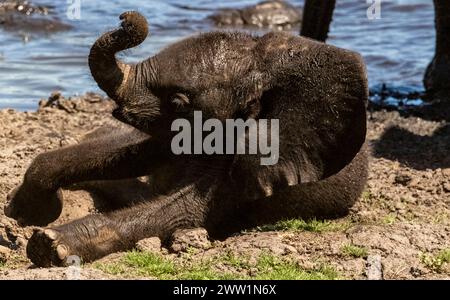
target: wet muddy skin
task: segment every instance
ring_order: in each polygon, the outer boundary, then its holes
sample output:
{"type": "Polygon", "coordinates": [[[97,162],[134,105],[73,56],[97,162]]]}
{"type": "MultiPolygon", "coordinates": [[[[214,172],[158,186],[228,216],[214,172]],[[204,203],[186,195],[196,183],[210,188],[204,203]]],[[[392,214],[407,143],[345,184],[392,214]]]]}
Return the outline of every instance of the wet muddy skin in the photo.
{"type": "Polygon", "coordinates": [[[40,6],[34,5],[27,1],[2,1],[0,4],[0,28],[9,31],[16,31],[38,33],[48,33],[62,31],[71,29],[71,26],[60,21],[56,16],[52,14],[52,7],[40,6]]]}
{"type": "Polygon", "coordinates": [[[252,6],[245,7],[241,9],[224,9],[209,17],[217,26],[254,26],[262,28],[289,29],[301,22],[301,9],[293,6],[283,1],[264,1],[252,6]]]}

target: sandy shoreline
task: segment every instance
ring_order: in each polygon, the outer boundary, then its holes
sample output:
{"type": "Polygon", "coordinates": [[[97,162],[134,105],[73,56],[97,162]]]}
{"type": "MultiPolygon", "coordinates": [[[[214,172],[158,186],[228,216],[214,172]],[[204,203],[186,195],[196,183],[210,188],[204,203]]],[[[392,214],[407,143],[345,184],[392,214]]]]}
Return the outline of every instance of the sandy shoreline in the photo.
{"type": "MultiPolygon", "coordinates": [[[[348,217],[332,222],[350,224],[341,230],[317,233],[304,231],[252,232],[229,238],[225,241],[214,243],[212,248],[195,254],[199,257],[207,257],[223,251],[229,251],[241,255],[254,255],[262,251],[268,251],[279,256],[286,256],[308,269],[322,263],[333,266],[343,278],[367,278],[367,257],[349,257],[342,254],[342,246],[350,244],[366,248],[370,258],[380,254],[383,267],[383,278],[389,279],[418,278],[450,278],[450,264],[444,263],[437,269],[425,257],[432,258],[441,251],[450,248],[450,125],[448,121],[431,121],[426,117],[403,117],[397,112],[376,111],[369,120],[367,137],[373,153],[370,160],[370,171],[367,189],[348,217]]],[[[20,182],[27,166],[38,153],[76,143],[88,132],[103,125],[116,123],[110,115],[113,104],[92,93],[69,101],[57,97],[35,112],[19,112],[9,109],[0,110],[0,208],[4,204],[8,192],[20,182]]],[[[32,228],[21,228],[12,220],[5,217],[1,208],[0,213],[0,279],[66,278],[64,269],[43,270],[39,269],[26,270],[31,265],[25,257],[24,248],[32,228]]],[[[67,200],[63,213],[57,223],[62,223],[95,211],[88,194],[83,192],[65,191],[67,200]]],[[[109,278],[113,277],[87,265],[83,271],[84,278],[109,278]]],[[[169,258],[182,259],[175,254],[163,254],[169,258]]]]}

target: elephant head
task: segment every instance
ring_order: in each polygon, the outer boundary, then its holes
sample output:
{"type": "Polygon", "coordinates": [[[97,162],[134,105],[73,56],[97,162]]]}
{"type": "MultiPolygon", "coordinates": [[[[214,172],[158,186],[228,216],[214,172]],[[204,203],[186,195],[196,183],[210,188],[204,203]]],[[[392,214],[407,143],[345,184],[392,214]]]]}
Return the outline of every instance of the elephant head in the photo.
{"type": "Polygon", "coordinates": [[[213,32],[185,39],[170,46],[151,58],[136,64],[126,64],[116,59],[115,53],[133,47],[143,42],[149,32],[146,19],[137,12],[127,12],[120,16],[122,23],[119,29],[106,33],[95,42],[89,57],[89,64],[94,78],[102,89],[118,104],[113,114],[116,118],[145,132],[167,144],[172,121],[178,118],[192,119],[194,111],[202,111],[204,117],[222,120],[238,118],[247,119],[279,119],[280,163],[270,166],[261,166],[258,155],[236,155],[232,157],[227,173],[246,195],[252,198],[268,196],[280,188],[324,179],[338,172],[350,162],[364,143],[366,131],[366,108],[368,93],[365,67],[359,54],[322,43],[284,33],[271,33],[258,37],[242,33],[213,32]]]}

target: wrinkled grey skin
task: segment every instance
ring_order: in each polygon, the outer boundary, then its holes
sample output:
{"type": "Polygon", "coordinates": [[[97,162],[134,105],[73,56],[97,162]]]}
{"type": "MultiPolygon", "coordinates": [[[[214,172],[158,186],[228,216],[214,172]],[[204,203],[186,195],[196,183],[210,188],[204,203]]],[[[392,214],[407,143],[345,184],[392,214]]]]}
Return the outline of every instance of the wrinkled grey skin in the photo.
{"type": "Polygon", "coordinates": [[[279,0],[270,0],[261,2],[253,6],[246,7],[241,9],[224,9],[209,17],[218,26],[250,26],[265,27],[277,29],[288,29],[295,25],[300,23],[302,18],[301,9],[293,6],[285,1],[279,0]]]}
{"type": "Polygon", "coordinates": [[[225,237],[237,231],[287,218],[325,218],[345,215],[361,194],[367,179],[367,154],[365,149],[367,89],[366,73],[361,57],[356,53],[285,33],[270,33],[261,37],[238,33],[213,32],[185,39],[172,45],[151,58],[134,65],[128,65],[115,59],[116,52],[136,46],[144,41],[148,33],[148,24],[143,16],[135,12],[121,14],[122,23],[119,29],[103,34],[92,47],[89,60],[92,75],[99,85],[118,105],[113,116],[135,128],[124,130],[102,129],[80,144],[45,153],[36,157],[24,176],[23,184],[10,194],[5,213],[23,224],[45,225],[57,218],[61,210],[63,200],[57,190],[78,184],[103,196],[121,209],[105,214],[92,215],[61,226],[36,230],[28,243],[27,255],[38,266],[63,265],[68,255],[78,255],[85,261],[91,261],[113,252],[130,249],[142,238],[157,236],[167,243],[175,229],[205,227],[213,238],[225,237]],[[169,146],[175,133],[170,130],[171,121],[180,117],[193,121],[194,110],[202,111],[204,119],[215,118],[222,120],[233,118],[280,119],[280,157],[277,165],[260,166],[260,155],[174,155],[169,146]],[[150,185],[139,182],[136,177],[150,175],[150,185]]]}
{"type": "Polygon", "coordinates": [[[64,23],[51,14],[51,8],[44,6],[34,5],[27,1],[8,0],[4,1],[0,1],[0,28],[5,30],[12,31],[39,32],[47,33],[67,30],[72,29],[70,25],[64,23]]]}

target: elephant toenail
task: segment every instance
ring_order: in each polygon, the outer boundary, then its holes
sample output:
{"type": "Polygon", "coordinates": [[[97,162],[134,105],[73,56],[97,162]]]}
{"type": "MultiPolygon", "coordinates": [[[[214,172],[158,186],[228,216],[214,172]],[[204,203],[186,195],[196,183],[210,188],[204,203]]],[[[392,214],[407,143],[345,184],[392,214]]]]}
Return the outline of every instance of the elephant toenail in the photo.
{"type": "Polygon", "coordinates": [[[45,229],[44,232],[45,235],[51,239],[54,240],[56,239],[58,235],[57,236],[57,232],[51,229],[45,229]]]}
{"type": "Polygon", "coordinates": [[[68,248],[64,245],[60,244],[62,245],[58,245],[56,249],[57,254],[59,259],[63,260],[64,259],[68,256],[68,248]]]}

